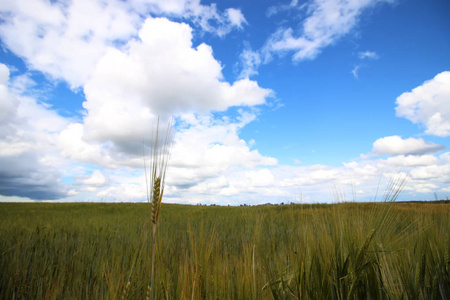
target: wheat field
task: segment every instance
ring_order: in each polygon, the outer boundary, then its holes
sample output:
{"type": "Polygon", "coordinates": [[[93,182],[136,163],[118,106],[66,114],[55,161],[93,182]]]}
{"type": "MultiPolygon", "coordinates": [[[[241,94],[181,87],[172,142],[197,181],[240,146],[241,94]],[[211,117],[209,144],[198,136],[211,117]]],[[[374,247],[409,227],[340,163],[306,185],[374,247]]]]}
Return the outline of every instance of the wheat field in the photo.
{"type": "Polygon", "coordinates": [[[303,205],[298,204],[248,207],[195,206],[163,204],[159,218],[155,252],[156,265],[154,286],[150,287],[152,263],[152,238],[151,203],[132,204],[78,203],[67,204],[49,203],[0,203],[0,299],[149,299],[151,293],[155,299],[450,299],[450,205],[444,202],[436,203],[354,203],[303,205]]]}

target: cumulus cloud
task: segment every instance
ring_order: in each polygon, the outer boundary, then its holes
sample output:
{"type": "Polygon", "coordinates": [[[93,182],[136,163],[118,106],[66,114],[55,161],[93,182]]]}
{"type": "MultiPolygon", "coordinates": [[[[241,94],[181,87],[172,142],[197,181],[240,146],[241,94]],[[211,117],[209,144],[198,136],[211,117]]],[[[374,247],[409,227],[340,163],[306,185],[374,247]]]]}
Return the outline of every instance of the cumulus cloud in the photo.
{"type": "Polygon", "coordinates": [[[94,170],[89,178],[82,180],[79,182],[85,185],[96,186],[102,186],[106,184],[107,183],[107,179],[103,173],[99,170],[98,169],[94,170]]]}
{"type": "Polygon", "coordinates": [[[90,141],[113,142],[125,151],[132,147],[127,143],[135,141],[141,143],[143,138],[149,135],[149,131],[155,123],[157,114],[166,120],[168,116],[192,112],[205,113],[212,111],[224,111],[233,106],[253,106],[266,103],[266,98],[272,94],[271,90],[259,87],[257,83],[248,79],[242,79],[231,84],[223,80],[222,68],[219,62],[214,59],[211,47],[205,44],[192,48],[192,29],[188,24],[172,22],[164,18],[146,19],[138,38],[130,42],[124,52],[111,48],[100,61],[84,89],[87,101],[83,105],[87,112],[84,122],[85,127],[84,138],[90,141]]]}
{"type": "Polygon", "coordinates": [[[217,120],[209,116],[204,116],[184,115],[180,123],[172,151],[171,170],[167,183],[175,186],[180,189],[189,188],[202,182],[222,176],[234,168],[241,169],[255,168],[259,166],[270,165],[277,165],[277,160],[273,158],[263,156],[256,150],[250,150],[249,146],[247,142],[239,138],[239,130],[253,120],[254,116],[246,116],[237,121],[225,120],[217,120]]]}
{"type": "Polygon", "coordinates": [[[98,165],[103,167],[114,168],[118,166],[106,149],[99,143],[88,143],[83,139],[84,133],[84,126],[80,123],[72,123],[60,132],[57,138],[57,145],[61,151],[61,155],[75,161],[98,165]]]}
{"type": "Polygon", "coordinates": [[[77,181],[77,193],[95,192],[96,197],[112,200],[117,199],[123,201],[130,199],[139,201],[145,198],[145,189],[142,173],[127,178],[114,176],[123,166],[142,169],[143,163],[142,154],[143,140],[148,143],[159,113],[163,125],[170,115],[175,115],[176,138],[173,145],[171,164],[167,179],[166,200],[186,202],[190,195],[196,195],[190,201],[204,200],[215,192],[224,196],[240,191],[245,193],[270,180],[270,176],[266,171],[247,173],[251,169],[277,164],[277,160],[250,149],[254,141],[247,142],[239,138],[239,131],[256,117],[253,106],[266,103],[266,98],[272,94],[271,90],[260,88],[257,83],[248,79],[239,80],[231,84],[223,81],[220,63],[215,60],[210,47],[203,44],[193,49],[191,27],[182,23],[175,23],[163,18],[147,19],[139,34],[139,38],[129,43],[124,51],[110,49],[101,60],[85,88],[86,101],[83,105],[87,112],[82,123],[70,123],[58,136],[58,145],[63,156],[72,160],[108,168],[100,170],[108,180],[107,186],[92,186],[84,179],[77,181]],[[241,107],[236,118],[218,118],[212,112],[224,111],[233,106],[241,107]],[[229,181],[227,174],[235,174],[237,172],[242,180],[229,181]],[[241,184],[244,180],[248,182],[247,187],[241,184]]]}
{"type": "Polygon", "coordinates": [[[332,201],[334,191],[338,192],[339,197],[351,201],[355,195],[355,200],[374,200],[376,195],[376,200],[382,200],[384,191],[389,185],[390,180],[397,178],[405,178],[407,183],[401,199],[429,200],[432,196],[432,192],[444,192],[450,182],[450,166],[448,158],[449,151],[438,156],[428,154],[422,155],[400,155],[383,159],[367,159],[349,162],[337,167],[323,165],[307,166],[280,166],[271,170],[277,180],[275,184],[278,188],[285,187],[285,191],[292,190],[302,193],[303,197],[312,201],[332,201]]]}
{"type": "MultiPolygon", "coordinates": [[[[171,153],[171,158],[166,180],[165,201],[179,203],[216,203],[223,203],[236,204],[255,198],[268,199],[260,196],[270,189],[274,189],[275,178],[267,166],[275,167],[278,163],[276,159],[262,155],[256,150],[251,150],[250,145],[239,137],[239,131],[256,117],[252,114],[241,111],[239,117],[235,119],[224,118],[220,119],[216,118],[211,114],[184,114],[178,118],[175,127],[177,131],[171,153]]],[[[137,172],[132,176],[126,176],[116,175],[125,171],[120,168],[116,169],[106,170],[101,171],[108,180],[107,186],[96,188],[96,196],[100,198],[141,201],[145,199],[145,183],[143,172],[137,172]]],[[[276,189],[270,193],[270,196],[282,194],[276,189]]],[[[79,183],[86,183],[83,178],[79,183]]]]}
{"type": "MultiPolygon", "coordinates": [[[[155,124],[157,115],[161,115],[163,125],[170,115],[177,116],[178,141],[174,146],[174,169],[172,179],[168,180],[167,196],[174,195],[190,186],[199,189],[203,181],[213,181],[224,172],[235,168],[244,171],[258,166],[277,164],[276,160],[262,155],[239,137],[239,130],[255,118],[250,108],[264,103],[273,91],[259,87],[257,83],[246,78],[230,83],[224,81],[221,64],[214,59],[211,47],[205,44],[192,47],[192,27],[184,23],[176,23],[163,18],[149,18],[143,25],[137,36],[120,48],[108,47],[93,69],[84,86],[86,101],[83,105],[86,111],[82,120],[75,121],[60,117],[44,103],[38,103],[33,97],[12,95],[8,87],[9,73],[5,66],[0,65],[0,75],[2,99],[0,103],[5,118],[1,119],[0,130],[4,132],[0,150],[1,157],[19,157],[9,163],[19,166],[21,161],[29,166],[23,174],[2,173],[2,178],[17,178],[18,186],[25,187],[30,186],[28,194],[21,193],[19,188],[12,190],[14,184],[10,181],[6,182],[9,190],[3,190],[3,195],[29,197],[36,199],[60,199],[71,195],[73,199],[106,198],[110,200],[141,200],[145,193],[142,180],[142,142],[148,142],[155,124]],[[236,120],[216,119],[210,112],[224,111],[236,106],[245,108],[236,120]],[[129,167],[140,169],[127,180],[117,177],[117,173],[130,171],[129,167]],[[27,180],[26,174],[41,181],[35,183],[36,189],[31,188],[32,181],[27,180]],[[46,176],[39,176],[39,166],[47,172],[46,176]]],[[[30,84],[29,77],[19,75],[14,78],[17,88],[13,91],[18,94],[29,91],[30,84]]],[[[227,10],[227,15],[234,27],[242,27],[245,20],[238,10],[227,10]]],[[[259,184],[265,180],[264,171],[260,174],[246,174],[250,183],[259,184]]]]}
{"type": "Polygon", "coordinates": [[[87,80],[98,59],[102,56],[108,45],[112,45],[115,41],[125,40],[135,33],[135,27],[139,21],[136,15],[127,13],[120,1],[110,1],[106,2],[92,1],[54,2],[17,0],[19,1],[10,1],[2,7],[0,34],[1,39],[9,49],[19,56],[24,58],[31,68],[41,71],[55,78],[67,81],[74,87],[79,87],[87,80]]]}
{"type": "Polygon", "coordinates": [[[387,155],[420,155],[440,152],[446,148],[442,145],[428,142],[421,138],[418,139],[414,138],[403,139],[399,136],[390,136],[378,139],[373,143],[373,147],[372,154],[376,156],[387,155]]]}
{"type": "Polygon", "coordinates": [[[61,198],[67,195],[67,191],[61,183],[62,174],[56,169],[46,164],[40,156],[28,151],[17,156],[0,156],[0,195],[5,196],[12,196],[25,197],[38,200],[53,200],[61,198]]]}
{"type": "MultiPolygon", "coordinates": [[[[139,201],[144,201],[146,195],[145,188],[141,184],[125,183],[120,183],[122,184],[113,185],[97,193],[96,192],[96,196],[109,202],[122,201],[120,202],[139,201]]],[[[166,189],[165,192],[166,195],[166,189]]]]}
{"type": "Polygon", "coordinates": [[[274,176],[269,169],[259,169],[261,170],[253,171],[247,171],[245,174],[246,178],[249,183],[248,185],[251,186],[256,187],[269,186],[273,184],[275,180],[274,176]]]}
{"type": "Polygon", "coordinates": [[[408,119],[416,124],[423,124],[426,128],[425,133],[438,136],[445,137],[450,136],[450,71],[446,71],[437,75],[432,79],[423,83],[421,86],[415,88],[410,92],[405,92],[397,98],[396,116],[408,119]]]}
{"type": "Polygon", "coordinates": [[[240,9],[230,8],[221,13],[214,4],[208,5],[201,5],[199,0],[175,0],[171,1],[161,0],[105,1],[95,0],[59,1],[47,1],[7,0],[0,5],[0,37],[7,48],[24,59],[31,68],[43,72],[55,79],[67,81],[74,89],[83,86],[87,81],[97,62],[105,53],[109,47],[119,47],[136,35],[143,22],[143,18],[149,14],[155,15],[168,15],[173,16],[191,21],[203,30],[223,36],[232,30],[241,28],[247,22],[240,9]]]}

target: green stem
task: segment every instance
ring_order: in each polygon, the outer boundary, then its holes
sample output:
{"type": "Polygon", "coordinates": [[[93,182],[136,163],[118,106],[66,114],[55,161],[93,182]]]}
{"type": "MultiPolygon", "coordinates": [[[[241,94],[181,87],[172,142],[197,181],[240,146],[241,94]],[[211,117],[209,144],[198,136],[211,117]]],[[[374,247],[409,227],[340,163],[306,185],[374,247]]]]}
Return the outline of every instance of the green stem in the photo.
{"type": "Polygon", "coordinates": [[[155,262],[156,256],[156,234],[157,224],[155,223],[153,223],[153,227],[152,246],[152,261],[151,280],[151,292],[150,299],[152,300],[154,299],[154,295],[155,285],[154,286],[155,278],[155,268],[156,260],[155,262]]]}

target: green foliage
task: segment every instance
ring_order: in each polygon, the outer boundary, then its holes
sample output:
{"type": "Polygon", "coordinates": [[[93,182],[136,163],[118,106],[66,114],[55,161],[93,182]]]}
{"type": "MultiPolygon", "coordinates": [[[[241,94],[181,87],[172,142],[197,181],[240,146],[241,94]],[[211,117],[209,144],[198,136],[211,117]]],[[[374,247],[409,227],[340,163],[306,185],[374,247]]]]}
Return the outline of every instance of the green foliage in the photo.
{"type": "MultiPolygon", "coordinates": [[[[294,205],[247,207],[194,206],[162,204],[158,233],[155,257],[157,282],[152,291],[157,299],[400,299],[448,299],[450,295],[450,261],[449,256],[450,204],[345,203],[329,205],[294,205]]],[[[41,203],[23,204],[1,203],[0,211],[0,299],[149,299],[149,275],[151,271],[151,220],[147,216],[152,204],[61,204],[41,203]]]]}

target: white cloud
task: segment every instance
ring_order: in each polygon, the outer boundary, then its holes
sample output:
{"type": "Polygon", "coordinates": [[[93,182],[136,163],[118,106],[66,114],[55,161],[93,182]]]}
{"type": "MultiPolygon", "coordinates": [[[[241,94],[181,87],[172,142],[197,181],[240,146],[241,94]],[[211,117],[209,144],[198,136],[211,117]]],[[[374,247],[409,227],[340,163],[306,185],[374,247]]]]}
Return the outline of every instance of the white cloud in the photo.
{"type": "MultiPolygon", "coordinates": [[[[18,75],[11,78],[10,85],[11,92],[15,94],[21,94],[25,95],[35,93],[41,93],[44,91],[37,91],[36,88],[36,82],[31,78],[30,74],[26,73],[24,74],[18,75]]],[[[46,90],[42,87],[39,87],[43,90],[46,90]]]]}
{"type": "MultiPolygon", "coordinates": [[[[262,204],[268,202],[289,202],[293,201],[326,202],[341,200],[352,200],[355,194],[356,200],[372,200],[378,190],[377,200],[381,199],[390,177],[401,169],[408,178],[404,199],[426,199],[435,192],[445,193],[450,181],[450,152],[437,156],[431,154],[443,150],[442,146],[413,138],[405,139],[395,136],[377,140],[374,144],[372,155],[395,155],[384,159],[375,159],[371,156],[336,167],[323,165],[304,166],[300,165],[293,166],[281,165],[276,160],[251,149],[252,142],[242,140],[239,136],[240,130],[257,117],[250,109],[244,109],[235,119],[226,117],[218,118],[211,114],[183,113],[176,118],[176,136],[166,182],[165,202],[178,203],[262,204]],[[333,190],[338,192],[338,199],[333,197],[333,190]]],[[[109,141],[85,140],[85,128],[83,123],[70,123],[28,97],[13,95],[8,89],[8,70],[0,64],[0,89],[6,97],[0,99],[2,107],[12,106],[10,117],[5,122],[11,130],[5,131],[0,148],[0,174],[1,188],[2,200],[5,196],[18,196],[39,199],[59,199],[63,198],[75,200],[144,201],[146,197],[141,143],[137,146],[139,154],[124,151],[109,141]],[[61,183],[64,175],[76,182],[66,186],[61,183]]]]}
{"type": "Polygon", "coordinates": [[[139,21],[136,14],[128,14],[121,1],[110,1],[106,2],[82,0],[65,3],[57,2],[16,0],[11,2],[9,7],[3,7],[2,14],[2,23],[0,27],[0,37],[9,49],[19,56],[24,58],[31,68],[41,71],[57,79],[68,81],[72,87],[79,87],[87,80],[98,59],[102,56],[108,46],[119,40],[126,40],[135,33],[135,28],[139,21]]]}
{"type": "Polygon", "coordinates": [[[358,75],[359,70],[361,67],[361,65],[358,65],[354,67],[351,72],[355,79],[358,79],[359,77],[359,73],[358,75]]]}
{"type": "Polygon", "coordinates": [[[391,165],[394,166],[404,167],[423,166],[432,165],[437,164],[438,160],[437,156],[426,154],[428,155],[399,155],[391,157],[388,157],[386,162],[391,165]]]}
{"type": "Polygon", "coordinates": [[[87,110],[84,138],[89,141],[112,142],[124,149],[130,147],[129,142],[141,144],[144,137],[149,135],[151,129],[156,120],[156,115],[160,115],[165,120],[168,116],[192,112],[207,113],[211,111],[224,111],[233,106],[253,106],[266,103],[266,98],[272,94],[272,90],[260,88],[257,83],[248,79],[242,79],[231,84],[223,81],[222,68],[219,62],[214,59],[211,47],[205,44],[192,48],[192,28],[186,24],[172,22],[164,18],[147,19],[139,34],[139,40],[132,41],[126,47],[126,52],[111,48],[100,61],[85,88],[86,101],[83,105],[87,110]]]}
{"type": "Polygon", "coordinates": [[[427,166],[423,166],[415,169],[411,171],[411,176],[413,179],[417,179],[428,180],[433,179],[442,178],[442,176],[446,176],[448,179],[450,172],[450,165],[444,165],[446,166],[438,165],[431,165],[427,166]]]}
{"type": "Polygon", "coordinates": [[[240,55],[240,64],[242,65],[242,69],[240,73],[239,78],[248,78],[254,75],[258,74],[257,68],[261,65],[262,62],[260,53],[256,51],[251,50],[248,46],[240,55]]]}
{"type": "Polygon", "coordinates": [[[200,0],[192,1],[193,2],[188,1],[184,15],[187,18],[193,19],[193,22],[203,30],[209,32],[216,34],[221,37],[223,37],[234,29],[240,29],[247,23],[243,14],[239,9],[229,8],[223,13],[219,12],[215,3],[208,5],[200,5],[200,0]]]}
{"type": "Polygon", "coordinates": [[[363,51],[365,52],[360,52],[358,53],[358,57],[361,59],[376,59],[378,58],[378,54],[376,52],[372,51],[363,51]]]}
{"type": "Polygon", "coordinates": [[[247,23],[244,16],[240,10],[235,8],[229,8],[222,12],[217,9],[217,5],[213,3],[209,5],[200,4],[200,0],[132,0],[130,2],[133,10],[142,14],[149,13],[154,16],[174,16],[181,17],[187,20],[192,20],[194,24],[198,26],[204,31],[213,33],[222,36],[234,29],[240,29],[247,23]]]}
{"type": "Polygon", "coordinates": [[[415,88],[410,92],[405,92],[397,98],[396,115],[407,119],[416,124],[424,124],[426,128],[425,133],[433,135],[445,137],[450,136],[450,71],[446,71],[437,75],[432,79],[423,83],[421,86],[415,88]]]}
{"type": "Polygon", "coordinates": [[[313,165],[309,166],[300,166],[290,167],[286,166],[282,167],[278,170],[274,170],[279,177],[282,178],[280,185],[284,186],[297,186],[308,187],[315,186],[319,184],[326,185],[340,177],[340,172],[338,168],[334,168],[330,166],[320,165],[313,165]],[[281,175],[281,170],[287,174],[285,175],[281,175]]]}
{"type": "Polygon", "coordinates": [[[273,184],[275,180],[274,176],[273,175],[269,169],[261,169],[257,171],[247,171],[245,174],[249,186],[258,187],[265,186],[269,186],[273,184]]]}
{"type": "Polygon", "coordinates": [[[220,176],[229,172],[234,168],[243,169],[248,169],[266,165],[277,165],[277,159],[262,156],[257,150],[250,150],[249,145],[238,136],[239,130],[253,119],[248,117],[236,122],[215,120],[210,116],[190,116],[183,116],[184,120],[188,120],[184,125],[180,124],[172,150],[171,171],[167,182],[180,188],[188,188],[206,180],[220,176]]]}
{"type": "MultiPolygon", "coordinates": [[[[450,181],[450,152],[437,156],[430,154],[432,147],[419,139],[401,139],[389,153],[397,155],[381,159],[368,158],[349,162],[337,167],[324,165],[298,166],[279,165],[275,159],[261,155],[258,151],[251,151],[248,144],[238,137],[239,130],[253,120],[254,116],[248,115],[237,120],[223,119],[214,119],[212,115],[200,115],[186,114],[177,119],[177,133],[166,181],[165,202],[178,203],[262,204],[268,202],[289,202],[294,201],[327,202],[341,200],[373,200],[376,194],[378,200],[382,200],[384,191],[393,175],[399,177],[399,169],[408,180],[402,200],[429,199],[435,191],[444,193],[450,181]],[[415,149],[416,154],[412,155],[397,154],[403,149],[415,149]],[[338,191],[337,199],[332,195],[338,191]]],[[[110,201],[126,201],[130,199],[137,201],[145,200],[145,186],[142,172],[126,176],[119,175],[131,171],[115,169],[101,172],[110,179],[107,185],[96,190],[96,197],[110,201]]]]}
{"type": "Polygon", "coordinates": [[[7,48],[24,59],[31,68],[42,72],[55,79],[67,81],[73,89],[80,87],[87,82],[97,62],[105,53],[109,47],[119,47],[137,34],[144,18],[151,14],[172,16],[191,20],[203,30],[223,37],[232,30],[241,28],[246,22],[241,10],[230,8],[222,12],[217,10],[216,5],[201,5],[199,0],[144,0],[123,1],[117,0],[106,1],[96,0],[55,1],[33,0],[35,1],[20,0],[2,1],[0,8],[0,37],[7,48]]]}
{"type": "Polygon", "coordinates": [[[104,186],[107,182],[108,181],[104,174],[98,169],[94,170],[89,178],[82,180],[79,182],[85,185],[96,186],[104,186]]]}
{"type": "Polygon", "coordinates": [[[238,28],[242,28],[243,26],[243,24],[247,24],[247,22],[244,16],[240,10],[238,9],[232,8],[228,8],[230,9],[225,10],[225,14],[227,17],[230,23],[230,25],[238,28]]]}
{"type": "Polygon", "coordinates": [[[381,138],[373,143],[373,147],[372,154],[376,156],[385,155],[406,155],[410,154],[415,155],[419,155],[440,152],[446,148],[442,145],[436,144],[428,142],[421,138],[418,139],[414,138],[403,139],[399,136],[389,136],[387,137],[381,138]]]}
{"type": "MultiPolygon", "coordinates": [[[[177,140],[172,153],[172,157],[167,174],[164,201],[179,203],[222,203],[237,204],[241,201],[247,201],[246,197],[251,194],[258,198],[260,194],[266,192],[275,179],[270,170],[264,168],[264,164],[275,164],[276,160],[259,155],[256,150],[249,153],[243,141],[236,141],[237,137],[235,131],[240,124],[222,123],[210,126],[204,130],[206,119],[201,117],[200,123],[181,131],[177,135],[177,140]],[[184,142],[188,139],[197,141],[197,146],[193,149],[184,142]],[[191,158],[194,152],[195,158],[190,160],[185,160],[191,158]],[[204,156],[204,160],[196,160],[202,156],[204,156]],[[216,148],[220,142],[221,150],[216,148]],[[227,159],[232,163],[226,163],[227,159]],[[250,163],[246,160],[254,160],[250,163]],[[192,150],[197,150],[198,154],[192,150]]],[[[133,176],[125,176],[117,175],[118,171],[111,171],[109,184],[97,191],[96,197],[122,201],[141,201],[145,199],[145,183],[144,175],[140,173],[133,176]]],[[[218,122],[212,119],[208,121],[218,122]]]]}
{"type": "MultiPolygon", "coordinates": [[[[250,113],[241,112],[239,118],[232,120],[227,118],[217,119],[210,115],[184,114],[177,119],[177,130],[166,180],[165,201],[183,203],[212,203],[217,200],[221,203],[235,204],[251,199],[246,197],[251,193],[255,197],[268,200],[260,195],[270,189],[275,180],[270,170],[266,166],[277,166],[277,159],[263,156],[256,150],[250,150],[248,143],[239,138],[239,130],[256,117],[250,113]]],[[[132,175],[122,176],[121,173],[131,171],[123,168],[102,170],[103,175],[108,178],[108,185],[98,188],[95,196],[104,199],[126,201],[126,200],[141,201],[145,198],[145,182],[142,170],[142,157],[140,157],[141,168],[132,175]]],[[[109,149],[110,153],[114,156],[114,149],[109,149]]],[[[274,191],[269,195],[277,195],[278,191],[274,191]]],[[[89,183],[81,180],[78,183],[89,183]]]]}
{"type": "Polygon", "coordinates": [[[279,188],[283,186],[288,190],[301,191],[303,196],[312,200],[329,202],[333,200],[333,191],[338,191],[341,198],[348,200],[353,199],[353,192],[357,190],[356,200],[374,200],[375,194],[377,200],[382,200],[385,189],[389,186],[389,181],[393,178],[406,178],[407,185],[401,199],[406,200],[428,200],[432,198],[431,192],[443,191],[447,188],[450,181],[450,165],[446,158],[450,153],[447,152],[439,156],[428,155],[418,156],[397,156],[384,159],[369,159],[349,162],[340,167],[334,167],[321,165],[313,166],[280,166],[271,170],[276,179],[275,186],[279,188]]]}
{"type": "Polygon", "coordinates": [[[270,60],[272,53],[282,53],[294,51],[293,60],[298,61],[310,59],[314,59],[324,48],[332,44],[343,36],[347,34],[356,26],[363,11],[381,2],[389,2],[391,1],[375,0],[345,1],[341,0],[314,0],[309,3],[306,10],[308,15],[301,25],[301,31],[298,32],[292,28],[279,28],[268,40],[263,51],[267,60],[270,60]]]}
{"type": "Polygon", "coordinates": [[[57,144],[60,150],[61,155],[70,159],[70,160],[92,164],[104,167],[113,168],[117,167],[117,162],[115,162],[108,151],[101,144],[93,142],[88,143],[83,139],[84,133],[84,128],[83,124],[77,123],[72,123],[59,133],[57,140],[57,144]]]}
{"type": "MultiPolygon", "coordinates": [[[[366,51],[362,52],[359,52],[358,54],[358,58],[362,60],[365,59],[378,59],[378,55],[376,52],[370,51],[366,51]]],[[[362,67],[367,67],[363,64],[357,64],[359,65],[355,65],[355,66],[351,71],[351,72],[355,79],[359,79],[359,71],[360,71],[362,67]]]]}
{"type": "Polygon", "coordinates": [[[99,191],[96,196],[109,202],[112,201],[121,201],[125,202],[134,201],[144,201],[146,194],[145,189],[142,185],[136,184],[129,184],[125,183],[125,184],[112,185],[106,189],[99,191]]]}

